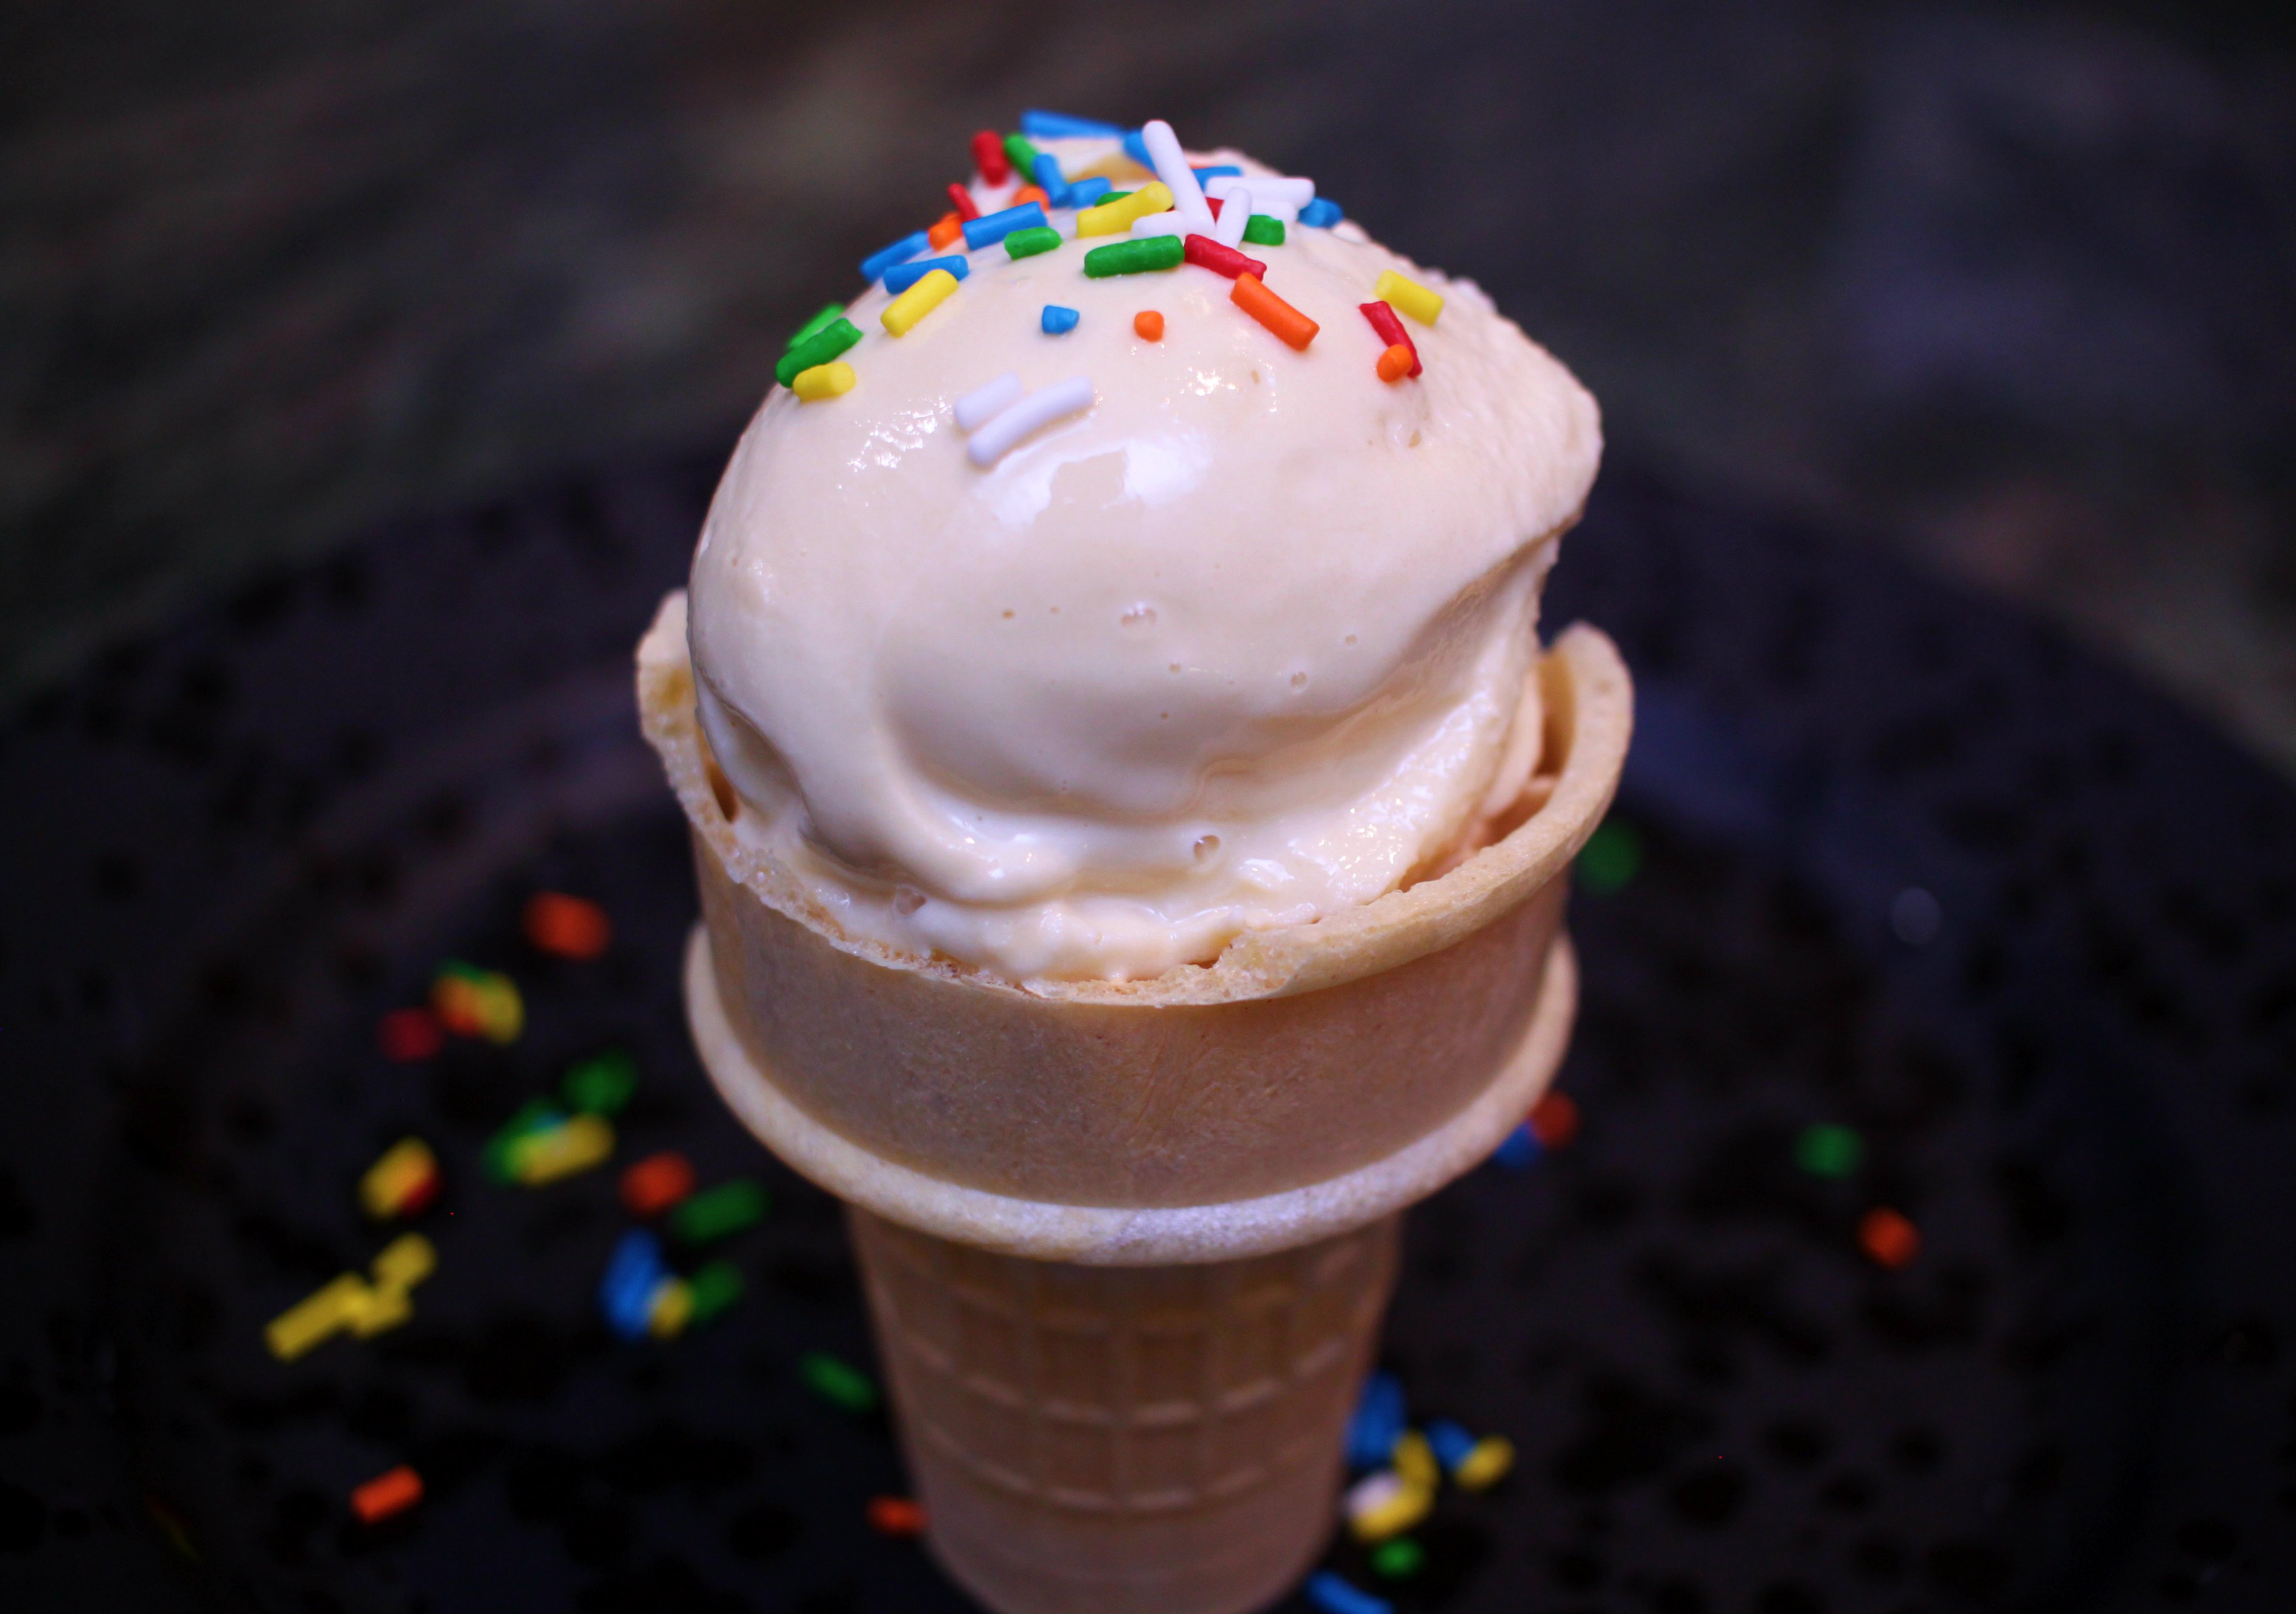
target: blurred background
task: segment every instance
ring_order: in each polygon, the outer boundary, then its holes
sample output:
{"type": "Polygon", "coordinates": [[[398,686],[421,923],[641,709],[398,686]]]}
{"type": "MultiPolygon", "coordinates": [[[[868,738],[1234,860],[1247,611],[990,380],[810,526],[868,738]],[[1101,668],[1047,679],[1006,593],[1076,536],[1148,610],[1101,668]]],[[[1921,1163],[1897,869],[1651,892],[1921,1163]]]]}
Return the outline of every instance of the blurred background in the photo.
{"type": "Polygon", "coordinates": [[[936,215],[972,132],[1035,104],[1131,123],[1163,114],[1195,145],[1233,143],[1317,182],[1355,217],[1421,261],[1475,279],[1587,380],[1605,405],[1614,460],[1723,499],[1806,514],[2035,606],[2153,675],[2286,770],[2296,754],[2296,7],[2140,1],[1984,6],[1789,0],[1366,4],[710,4],[704,0],[87,0],[8,7],[0,25],[0,711],[119,636],[400,519],[498,496],[579,466],[728,442],[763,393],[788,330],[826,298],[846,295],[861,253],[936,215]]]}

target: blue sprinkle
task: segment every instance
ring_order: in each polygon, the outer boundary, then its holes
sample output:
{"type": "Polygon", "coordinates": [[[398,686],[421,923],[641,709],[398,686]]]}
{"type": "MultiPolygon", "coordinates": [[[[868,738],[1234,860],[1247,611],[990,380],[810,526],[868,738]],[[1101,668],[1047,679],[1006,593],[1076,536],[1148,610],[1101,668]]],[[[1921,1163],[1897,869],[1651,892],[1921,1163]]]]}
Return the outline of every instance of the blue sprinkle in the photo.
{"type": "Polygon", "coordinates": [[[1032,140],[1070,138],[1117,137],[1124,134],[1119,126],[1044,110],[1031,109],[1021,111],[1020,121],[1021,133],[1032,140]]]}
{"type": "Polygon", "coordinates": [[[1079,209],[1093,205],[1114,188],[1107,178],[1096,176],[1071,183],[1068,187],[1061,205],[1079,209]]]}
{"type": "Polygon", "coordinates": [[[1347,1453],[1349,1465],[1358,1469],[1380,1468],[1390,1462],[1395,1442],[1404,1430],[1406,1412],[1404,1392],[1400,1381],[1386,1372],[1375,1372],[1367,1378],[1347,1432],[1347,1453]]]}
{"type": "Polygon", "coordinates": [[[1298,221],[1304,225],[1328,228],[1341,221],[1344,216],[1342,209],[1334,201],[1318,196],[1299,209],[1298,221]]]}
{"type": "Polygon", "coordinates": [[[647,1330],[654,1291],[668,1274],[659,1242],[651,1233],[632,1230],[617,1244],[597,1295],[610,1328],[627,1340],[641,1337],[647,1330]]]}
{"type": "Polygon", "coordinates": [[[1237,165],[1216,165],[1192,168],[1192,172],[1200,184],[1211,178],[1228,176],[1242,176],[1243,170],[1237,165]]]}
{"type": "Polygon", "coordinates": [[[1142,130],[1136,128],[1125,133],[1122,137],[1122,147],[1126,154],[1144,168],[1153,169],[1152,159],[1145,144],[1142,130]]]}
{"type": "Polygon", "coordinates": [[[911,261],[886,270],[883,279],[885,289],[890,293],[897,295],[906,291],[934,269],[945,269],[960,282],[969,275],[969,259],[961,254],[911,261]]]}
{"type": "Polygon", "coordinates": [[[1063,200],[1068,185],[1055,157],[1047,152],[1038,152],[1034,160],[1032,176],[1036,184],[1046,191],[1056,207],[1067,205],[1063,200]]]}
{"type": "Polygon", "coordinates": [[[1392,1606],[1389,1602],[1357,1587],[1332,1571],[1323,1569],[1309,1579],[1305,1589],[1308,1600],[1325,1614],[1393,1614],[1392,1606]]]}
{"type": "Polygon", "coordinates": [[[1475,1437],[1457,1422],[1447,1419],[1436,1419],[1425,1426],[1424,1434],[1439,1463],[1447,1472],[1455,1471],[1478,1444],[1475,1437]]]}
{"type": "Polygon", "coordinates": [[[1493,1153],[1492,1159],[1508,1169],[1519,1171],[1526,1169],[1539,1159],[1544,1151],[1536,1135],[1525,1121],[1510,1133],[1493,1153]]]}
{"type": "Polygon", "coordinates": [[[1074,329],[1081,317],[1077,309],[1056,305],[1046,305],[1042,312],[1041,327],[1045,333],[1055,335],[1063,334],[1074,329]]]}
{"type": "Polygon", "coordinates": [[[860,268],[865,281],[876,281],[888,268],[918,256],[931,249],[928,233],[918,232],[894,242],[863,260],[860,268]]]}
{"type": "Polygon", "coordinates": [[[964,223],[963,230],[969,250],[977,250],[1001,242],[1009,233],[1021,228],[1047,226],[1047,221],[1040,203],[1032,201],[1011,208],[964,223]]]}

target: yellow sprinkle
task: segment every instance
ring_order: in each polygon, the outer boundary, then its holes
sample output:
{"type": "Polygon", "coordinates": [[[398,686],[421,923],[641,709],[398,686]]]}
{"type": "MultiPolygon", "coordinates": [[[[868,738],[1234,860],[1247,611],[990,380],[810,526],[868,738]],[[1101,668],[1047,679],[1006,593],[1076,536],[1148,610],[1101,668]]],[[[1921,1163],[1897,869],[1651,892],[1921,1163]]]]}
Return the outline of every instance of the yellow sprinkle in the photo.
{"type": "Polygon", "coordinates": [[[340,1331],[354,1324],[358,1312],[365,1306],[368,1290],[365,1282],[356,1273],[345,1273],[273,1320],[265,1330],[266,1347],[283,1362],[294,1360],[340,1331]]]}
{"type": "Polygon", "coordinates": [[[364,1299],[350,1317],[350,1327],[356,1336],[363,1340],[401,1325],[412,1318],[412,1307],[406,1288],[396,1285],[381,1285],[369,1288],[364,1299]]]}
{"type": "Polygon", "coordinates": [[[1350,1510],[1349,1527],[1357,1540],[1368,1545],[1411,1529],[1426,1517],[1434,1503],[1434,1490],[1404,1481],[1372,1504],[1350,1510]]]}
{"type": "Polygon", "coordinates": [[[1484,1489],[1496,1483],[1510,1471],[1515,1460],[1515,1451],[1511,1442],[1503,1436],[1492,1435],[1478,1442],[1462,1461],[1453,1475],[1456,1482],[1465,1490],[1475,1491],[1484,1489]]]}
{"type": "Polygon", "coordinates": [[[814,401],[839,397],[852,389],[856,381],[855,373],[849,365],[840,360],[802,370],[791,381],[791,390],[802,400],[814,401]]]}
{"type": "Polygon", "coordinates": [[[405,1291],[426,1280],[436,1269],[438,1254],[430,1241],[422,1234],[410,1233],[397,1238],[374,1258],[370,1268],[376,1285],[405,1291]]]}
{"type": "Polygon", "coordinates": [[[931,270],[882,309],[881,319],[886,332],[896,337],[903,336],[925,315],[957,290],[959,282],[945,269],[931,270]]]}
{"type": "Polygon", "coordinates": [[[404,1198],[439,1169],[434,1154],[422,1139],[410,1136],[392,1147],[363,1175],[358,1191],[363,1207],[371,1217],[381,1221],[398,1214],[404,1198]]]}
{"type": "Polygon", "coordinates": [[[1127,184],[1138,180],[1153,178],[1152,170],[1144,168],[1120,150],[1066,173],[1065,177],[1072,183],[1096,177],[1104,177],[1118,184],[1127,184]]]}
{"type": "Polygon", "coordinates": [[[1160,182],[1152,181],[1122,199],[1084,209],[1077,214],[1077,232],[1079,237],[1125,233],[1138,219],[1168,210],[1175,205],[1171,191],[1160,182]]]}
{"type": "Polygon", "coordinates": [[[613,1127],[602,1117],[585,1113],[571,1118],[562,1126],[524,1136],[512,1148],[510,1162],[512,1177],[528,1186],[538,1186],[592,1168],[607,1159],[616,1145],[613,1127]]]}
{"type": "Polygon", "coordinates": [[[658,1338],[672,1338],[681,1332],[690,1320],[693,1309],[693,1293],[691,1285],[683,1280],[673,1278],[661,1284],[653,1297],[648,1320],[649,1331],[658,1338]]]}
{"type": "Polygon", "coordinates": [[[1431,326],[1436,323],[1444,304],[1442,297],[1391,270],[1382,272],[1375,284],[1375,296],[1420,323],[1431,326]]]}
{"type": "Polygon", "coordinates": [[[1407,1485],[1433,1491],[1439,1484],[1440,1470],[1431,1447],[1424,1437],[1414,1430],[1406,1430],[1398,1438],[1391,1453],[1391,1463],[1397,1473],[1407,1485]]]}

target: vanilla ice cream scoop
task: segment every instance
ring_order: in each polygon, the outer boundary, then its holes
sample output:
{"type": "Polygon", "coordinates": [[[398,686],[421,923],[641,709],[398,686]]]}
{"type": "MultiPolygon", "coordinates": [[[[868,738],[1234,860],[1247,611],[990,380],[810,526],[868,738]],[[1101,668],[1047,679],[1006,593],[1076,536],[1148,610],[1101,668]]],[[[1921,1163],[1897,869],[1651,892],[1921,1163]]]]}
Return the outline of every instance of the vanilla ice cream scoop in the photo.
{"type": "MultiPolygon", "coordinates": [[[[778,862],[837,932],[1018,979],[1138,979],[1213,958],[1243,930],[1303,922],[1365,902],[1455,858],[1516,799],[1538,752],[1535,627],[1543,578],[1594,478],[1602,440],[1593,398],[1471,284],[1414,266],[1348,225],[1290,224],[1283,243],[1235,247],[1265,265],[1264,287],[1319,328],[1300,349],[1234,300],[1238,281],[1206,266],[1088,276],[1086,252],[1158,230],[1076,239],[1076,212],[1053,208],[1059,246],[1016,258],[1002,242],[966,252],[967,275],[898,338],[884,328],[882,285],[852,303],[851,389],[806,400],[777,386],[743,435],[713,503],[692,569],[688,631],[704,733],[740,801],[737,832],[778,862]],[[1360,309],[1391,270],[1444,299],[1434,324],[1406,319],[1422,373],[1388,381],[1376,370],[1388,342],[1360,309]],[[967,450],[1003,416],[1028,426],[977,457],[967,450]],[[1046,421],[1005,414],[1035,397],[1059,407],[1046,421]],[[1144,312],[1161,315],[1160,340],[1135,326],[1144,312]]],[[[1070,176],[1115,151],[1104,143],[1048,144],[1070,176]]],[[[1205,162],[1276,177],[1225,152],[1205,162]]],[[[984,209],[1009,198],[978,186],[984,209]]]]}

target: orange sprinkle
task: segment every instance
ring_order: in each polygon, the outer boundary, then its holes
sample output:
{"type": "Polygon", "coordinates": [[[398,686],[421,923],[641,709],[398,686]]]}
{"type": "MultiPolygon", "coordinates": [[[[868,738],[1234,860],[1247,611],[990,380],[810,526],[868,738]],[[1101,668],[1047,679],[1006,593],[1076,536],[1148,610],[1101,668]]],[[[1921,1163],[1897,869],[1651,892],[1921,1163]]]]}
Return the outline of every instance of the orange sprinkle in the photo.
{"type": "Polygon", "coordinates": [[[1005,205],[1007,209],[1024,206],[1032,201],[1049,208],[1051,203],[1048,194],[1042,187],[1035,185],[1025,185],[1017,191],[1005,205]]]}
{"type": "Polygon", "coordinates": [[[1531,1131],[1544,1148],[1552,1151],[1566,1147],[1577,1135],[1580,1122],[1578,1108],[1569,1095],[1558,1091],[1548,1091],[1534,1106],[1528,1118],[1531,1131]]]}
{"type": "Polygon", "coordinates": [[[443,1033],[439,1022],[427,1008],[411,1008],[392,1012],[382,1018],[378,1028],[378,1041],[386,1058],[395,1062],[409,1062],[435,1055],[443,1045],[443,1033]]]}
{"type": "Polygon", "coordinates": [[[633,1216],[646,1219],[660,1214],[692,1195],[696,1179],[693,1168],[685,1157],[673,1151],[661,1151],[633,1164],[621,1176],[619,1192],[622,1203],[633,1216]]]}
{"type": "Polygon", "coordinates": [[[963,222],[958,213],[953,210],[945,214],[929,228],[928,238],[931,248],[936,250],[945,248],[961,237],[963,222]]]}
{"type": "Polygon", "coordinates": [[[1295,349],[1305,351],[1320,327],[1271,291],[1267,291],[1257,276],[1247,272],[1237,275],[1231,292],[1231,300],[1295,349]]]}
{"type": "Polygon", "coordinates": [[[422,1499],[424,1488],[420,1476],[412,1467],[401,1465],[357,1487],[350,1495],[351,1508],[363,1523],[372,1525],[412,1507],[422,1499]]]}
{"type": "Polygon", "coordinates": [[[1868,1211],[1860,1223],[1858,1236],[1861,1249],[1875,1264],[1892,1270],[1905,1267],[1915,1259],[1919,1251],[1920,1235],[1915,1225],[1895,1209],[1882,1205],[1868,1211]]]}
{"type": "Polygon", "coordinates": [[[523,929],[528,938],[538,950],[559,956],[581,960],[595,958],[605,951],[612,932],[605,912],[593,901],[546,890],[537,894],[528,902],[523,914],[523,929]]]}
{"type": "Polygon", "coordinates": [[[926,1516],[922,1506],[911,1499],[889,1495],[879,1495],[867,1503],[866,1517],[871,1528],[884,1536],[895,1537],[912,1537],[921,1533],[925,1527],[926,1516]]]}
{"type": "Polygon", "coordinates": [[[1160,341],[1164,333],[1165,321],[1160,311],[1147,310],[1136,314],[1133,324],[1136,334],[1144,340],[1151,341],[1160,341]]]}
{"type": "Polygon", "coordinates": [[[1415,357],[1410,348],[1399,344],[1386,348],[1376,363],[1376,373],[1381,380],[1390,383],[1406,378],[1410,373],[1415,357]]]}

